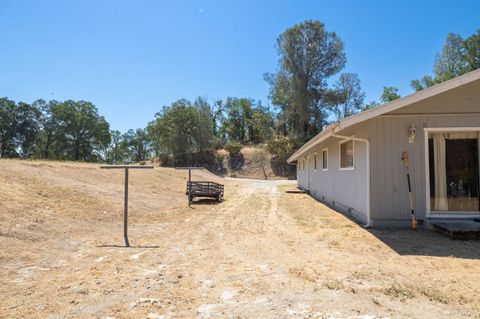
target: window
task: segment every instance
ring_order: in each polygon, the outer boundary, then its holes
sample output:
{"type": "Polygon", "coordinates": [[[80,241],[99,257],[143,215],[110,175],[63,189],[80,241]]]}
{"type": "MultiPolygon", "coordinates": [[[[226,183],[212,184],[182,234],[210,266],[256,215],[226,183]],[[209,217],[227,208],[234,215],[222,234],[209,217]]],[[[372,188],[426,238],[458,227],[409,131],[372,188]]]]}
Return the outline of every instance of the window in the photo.
{"type": "Polygon", "coordinates": [[[317,171],[317,153],[314,153],[313,157],[314,163],[314,171],[317,171]]]}
{"type": "Polygon", "coordinates": [[[322,152],[322,168],[324,171],[328,170],[328,149],[324,149],[322,152]]]}
{"type": "Polygon", "coordinates": [[[340,169],[353,169],[354,167],[354,142],[351,140],[343,142],[340,143],[340,169]]]}

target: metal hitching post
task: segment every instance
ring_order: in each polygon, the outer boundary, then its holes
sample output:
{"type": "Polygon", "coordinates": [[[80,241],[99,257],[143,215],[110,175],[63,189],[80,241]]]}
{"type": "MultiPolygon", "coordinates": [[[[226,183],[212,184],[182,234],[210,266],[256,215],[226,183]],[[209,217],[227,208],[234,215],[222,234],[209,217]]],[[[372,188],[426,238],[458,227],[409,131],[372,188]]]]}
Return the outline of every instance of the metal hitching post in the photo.
{"type": "Polygon", "coordinates": [[[130,171],[126,167],[125,172],[124,199],[124,238],[126,247],[129,247],[128,234],[128,176],[129,178],[128,173],[130,171]]]}
{"type": "Polygon", "coordinates": [[[125,173],[124,174],[125,178],[124,193],[124,239],[126,247],[130,246],[128,238],[128,197],[129,169],[152,169],[155,167],[151,166],[141,165],[136,166],[132,165],[105,165],[107,166],[102,166],[99,168],[104,169],[124,169],[125,173]]]}

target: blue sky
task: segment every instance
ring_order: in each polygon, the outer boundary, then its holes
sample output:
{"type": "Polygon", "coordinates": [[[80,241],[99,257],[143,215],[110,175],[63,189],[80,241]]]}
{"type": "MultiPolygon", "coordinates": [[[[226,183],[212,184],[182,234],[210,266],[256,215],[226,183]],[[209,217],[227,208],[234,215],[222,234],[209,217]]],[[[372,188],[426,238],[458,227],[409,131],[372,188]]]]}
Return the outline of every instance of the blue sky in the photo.
{"type": "Polygon", "coordinates": [[[316,19],[324,22],[328,31],[335,31],[344,42],[348,61],[344,71],[358,73],[368,101],[378,99],[383,86],[398,86],[402,95],[410,93],[409,81],[431,72],[434,56],[441,48],[447,33],[454,32],[467,36],[480,29],[480,0],[434,1],[370,1],[366,0],[296,1],[199,1],[124,1],[116,0],[48,1],[0,0],[0,95],[19,101],[32,102],[38,98],[62,100],[67,99],[88,100],[94,103],[114,128],[124,131],[130,128],[144,127],[162,107],[179,98],[193,99],[197,96],[205,96],[211,100],[228,96],[249,97],[267,102],[268,86],[263,79],[263,73],[275,71],[278,59],[274,44],[277,36],[290,26],[308,19],[316,19]]]}

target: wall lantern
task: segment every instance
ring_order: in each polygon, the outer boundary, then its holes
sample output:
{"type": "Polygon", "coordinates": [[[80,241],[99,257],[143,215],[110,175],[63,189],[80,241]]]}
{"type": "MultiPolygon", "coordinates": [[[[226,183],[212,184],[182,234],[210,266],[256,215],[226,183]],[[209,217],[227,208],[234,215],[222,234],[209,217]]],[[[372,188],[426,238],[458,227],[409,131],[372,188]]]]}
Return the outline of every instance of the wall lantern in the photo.
{"type": "Polygon", "coordinates": [[[408,137],[409,143],[413,144],[415,140],[416,134],[416,127],[415,129],[414,124],[412,121],[412,124],[410,128],[408,130],[408,137]]]}

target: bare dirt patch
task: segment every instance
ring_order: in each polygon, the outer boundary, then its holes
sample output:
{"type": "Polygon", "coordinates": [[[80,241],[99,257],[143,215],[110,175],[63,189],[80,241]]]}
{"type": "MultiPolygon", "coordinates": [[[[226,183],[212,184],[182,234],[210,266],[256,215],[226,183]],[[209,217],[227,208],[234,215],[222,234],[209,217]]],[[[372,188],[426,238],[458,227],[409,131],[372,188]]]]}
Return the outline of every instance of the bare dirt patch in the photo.
{"type": "MultiPolygon", "coordinates": [[[[196,205],[189,209],[184,193],[186,173],[158,167],[153,171],[136,171],[131,174],[130,242],[135,248],[101,247],[101,245],[122,245],[122,203],[123,177],[120,172],[101,171],[97,165],[47,162],[0,161],[0,300],[0,318],[215,318],[344,318],[358,316],[365,318],[427,318],[480,318],[480,243],[473,241],[452,241],[437,234],[422,230],[368,231],[306,195],[285,193],[295,183],[283,181],[220,180],[226,185],[226,201],[216,205],[196,205]]],[[[195,172],[195,179],[217,179],[206,172],[195,172]]]]}

